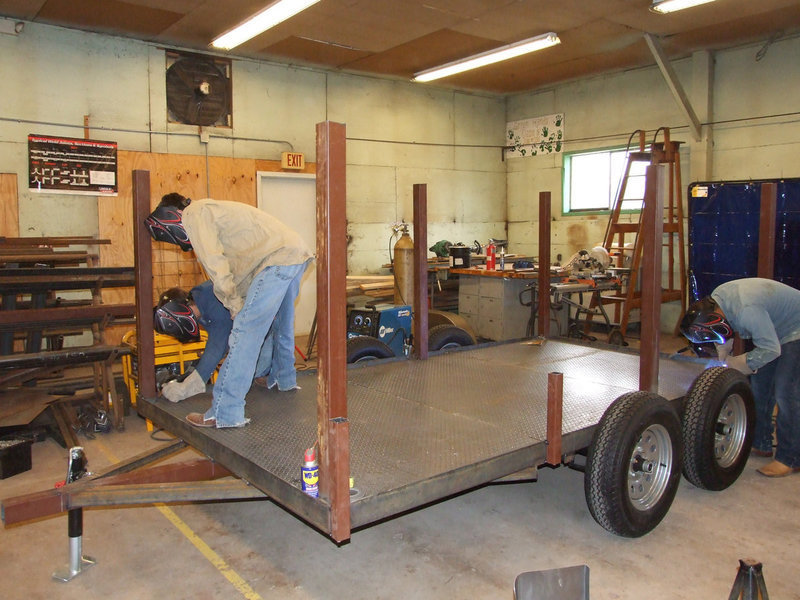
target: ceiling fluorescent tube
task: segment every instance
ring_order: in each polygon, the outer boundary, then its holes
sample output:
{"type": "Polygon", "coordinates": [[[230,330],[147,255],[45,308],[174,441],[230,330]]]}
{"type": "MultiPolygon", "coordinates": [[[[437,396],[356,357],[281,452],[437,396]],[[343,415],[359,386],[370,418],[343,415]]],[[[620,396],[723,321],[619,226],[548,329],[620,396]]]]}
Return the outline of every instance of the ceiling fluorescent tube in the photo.
{"type": "Polygon", "coordinates": [[[714,1],[715,0],[654,0],[651,6],[652,11],[666,14],[677,11],[689,8],[714,1]]]}
{"type": "Polygon", "coordinates": [[[279,0],[213,40],[211,45],[216,48],[228,50],[240,45],[267,30],[290,18],[320,1],[318,0],[279,0]]]}
{"type": "Polygon", "coordinates": [[[544,34],[462,59],[445,64],[441,66],[415,73],[412,81],[421,82],[431,81],[512,58],[559,44],[560,40],[554,32],[544,34]]]}

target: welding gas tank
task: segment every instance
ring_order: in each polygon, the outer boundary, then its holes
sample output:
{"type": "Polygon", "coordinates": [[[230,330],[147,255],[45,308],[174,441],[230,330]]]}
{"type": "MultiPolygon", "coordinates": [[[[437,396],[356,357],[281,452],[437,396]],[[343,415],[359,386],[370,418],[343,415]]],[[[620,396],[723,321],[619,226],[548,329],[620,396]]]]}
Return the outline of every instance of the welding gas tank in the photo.
{"type": "Polygon", "coordinates": [[[400,305],[413,303],[414,284],[413,273],[414,266],[413,261],[414,246],[411,238],[407,231],[403,231],[401,236],[393,247],[393,264],[395,284],[394,289],[394,303],[400,305]]]}

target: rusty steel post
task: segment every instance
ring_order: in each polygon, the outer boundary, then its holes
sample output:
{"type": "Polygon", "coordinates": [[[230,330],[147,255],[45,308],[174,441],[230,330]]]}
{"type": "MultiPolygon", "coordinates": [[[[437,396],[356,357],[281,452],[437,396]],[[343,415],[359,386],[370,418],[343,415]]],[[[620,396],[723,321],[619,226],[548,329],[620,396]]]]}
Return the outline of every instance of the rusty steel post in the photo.
{"type": "Polygon", "coordinates": [[[774,279],[775,240],[777,192],[777,184],[773,182],[761,183],[760,209],[759,240],[757,275],[763,278],[774,279]]]}
{"type": "Polygon", "coordinates": [[[156,396],[153,314],[152,247],[152,242],[144,221],[151,211],[149,170],[133,170],[132,177],[134,243],[134,267],[135,271],[137,346],[138,374],[138,394],[144,398],[152,398],[156,396]]]}
{"type": "Polygon", "coordinates": [[[550,278],[549,266],[551,261],[550,245],[551,241],[551,193],[548,191],[539,193],[539,248],[538,293],[537,332],[539,336],[547,337],[549,333],[550,311],[550,298],[549,294],[550,278]]]}
{"type": "Polygon", "coordinates": [[[562,446],[563,397],[563,373],[559,372],[549,372],[548,377],[547,414],[546,419],[546,463],[556,466],[561,464],[562,446]]]}
{"type": "Polygon", "coordinates": [[[414,288],[415,292],[413,305],[414,315],[413,330],[415,356],[422,361],[428,358],[428,292],[427,253],[427,184],[413,184],[413,193],[414,269],[414,288]]]}
{"type": "Polygon", "coordinates": [[[658,393],[660,320],[662,293],[661,279],[662,275],[663,195],[666,165],[648,165],[646,172],[645,195],[641,218],[642,254],[641,298],[641,330],[639,390],[658,393]]]}
{"type": "Polygon", "coordinates": [[[317,214],[317,330],[318,334],[317,425],[320,448],[320,495],[330,502],[330,534],[335,541],[341,542],[350,538],[349,464],[350,460],[349,427],[347,409],[346,348],[346,192],[345,125],[328,121],[317,124],[317,169],[316,176],[317,214]]]}

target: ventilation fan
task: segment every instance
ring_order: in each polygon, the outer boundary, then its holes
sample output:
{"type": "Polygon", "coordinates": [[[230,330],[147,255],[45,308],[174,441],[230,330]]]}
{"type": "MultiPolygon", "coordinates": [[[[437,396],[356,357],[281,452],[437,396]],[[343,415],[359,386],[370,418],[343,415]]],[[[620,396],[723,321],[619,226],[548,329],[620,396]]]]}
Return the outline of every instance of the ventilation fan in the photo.
{"type": "Polygon", "coordinates": [[[178,57],[166,70],[166,83],[167,107],[171,118],[180,123],[203,126],[214,125],[230,126],[229,117],[230,95],[230,79],[222,69],[211,59],[193,56],[178,57]]]}

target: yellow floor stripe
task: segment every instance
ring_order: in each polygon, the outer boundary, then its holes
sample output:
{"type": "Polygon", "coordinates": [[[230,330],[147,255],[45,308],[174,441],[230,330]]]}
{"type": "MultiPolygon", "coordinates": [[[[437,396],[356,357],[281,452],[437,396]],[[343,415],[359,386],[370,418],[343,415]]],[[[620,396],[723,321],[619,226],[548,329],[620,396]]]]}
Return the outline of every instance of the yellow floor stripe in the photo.
{"type": "MultiPolygon", "coordinates": [[[[200,552],[247,600],[261,600],[261,596],[216,553],[170,508],[162,503],[156,503],[155,506],[167,520],[171,522],[200,552]]],[[[109,448],[101,441],[97,439],[97,443],[110,462],[116,463],[120,461],[109,448]]]]}

